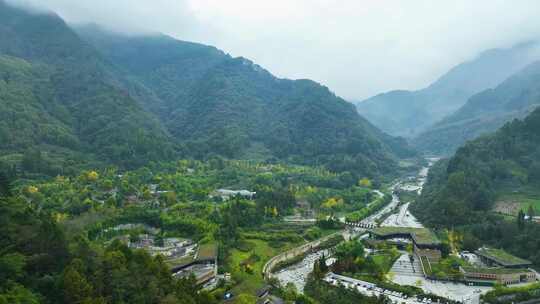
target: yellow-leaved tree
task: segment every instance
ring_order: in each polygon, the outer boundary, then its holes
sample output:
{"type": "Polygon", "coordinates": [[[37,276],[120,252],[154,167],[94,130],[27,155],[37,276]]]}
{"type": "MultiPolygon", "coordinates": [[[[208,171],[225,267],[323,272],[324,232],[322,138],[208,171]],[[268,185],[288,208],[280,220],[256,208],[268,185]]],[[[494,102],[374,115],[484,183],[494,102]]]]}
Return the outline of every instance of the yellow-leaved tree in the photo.
{"type": "Polygon", "coordinates": [[[28,186],[27,191],[30,194],[34,194],[39,192],[39,188],[38,188],[34,186],[28,186]]]}
{"type": "Polygon", "coordinates": [[[99,174],[95,171],[89,171],[86,176],[87,180],[93,182],[98,180],[99,176],[99,174]]]}
{"type": "Polygon", "coordinates": [[[333,197],[328,199],[322,204],[322,208],[327,209],[335,209],[339,208],[343,206],[343,200],[340,198],[333,197]]]}
{"type": "Polygon", "coordinates": [[[358,184],[362,187],[371,188],[372,184],[372,182],[367,178],[363,178],[359,180],[358,184]]]}

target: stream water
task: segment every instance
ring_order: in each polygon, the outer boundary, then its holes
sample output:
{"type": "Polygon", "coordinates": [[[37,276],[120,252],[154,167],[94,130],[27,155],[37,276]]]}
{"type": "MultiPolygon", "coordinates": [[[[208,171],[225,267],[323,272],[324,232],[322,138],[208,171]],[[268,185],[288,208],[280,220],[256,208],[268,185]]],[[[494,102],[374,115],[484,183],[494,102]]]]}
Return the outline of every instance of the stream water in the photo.
{"type": "MultiPolygon", "coordinates": [[[[294,284],[299,292],[303,292],[307,279],[308,275],[312,272],[314,263],[323,255],[328,256],[328,250],[317,251],[306,256],[302,261],[298,263],[283,269],[274,274],[274,277],[278,279],[281,285],[284,286],[290,283],[294,284]]],[[[409,182],[405,184],[401,182],[396,183],[393,187],[393,190],[395,190],[409,186],[414,187],[414,191],[421,191],[426,179],[429,168],[430,167],[425,167],[420,170],[414,183],[409,182]]],[[[391,209],[399,204],[399,198],[393,193],[393,200],[389,205],[370,217],[374,219],[378,218],[391,209]]],[[[407,208],[408,204],[405,205],[405,210],[401,210],[398,214],[403,214],[398,218],[406,218],[406,220],[402,220],[399,222],[408,222],[416,224],[410,226],[420,226],[410,214],[406,215],[408,211],[407,208]]],[[[330,258],[331,259],[327,259],[327,264],[331,264],[334,260],[330,258]]],[[[433,164],[434,160],[429,160],[429,166],[433,164]]]]}

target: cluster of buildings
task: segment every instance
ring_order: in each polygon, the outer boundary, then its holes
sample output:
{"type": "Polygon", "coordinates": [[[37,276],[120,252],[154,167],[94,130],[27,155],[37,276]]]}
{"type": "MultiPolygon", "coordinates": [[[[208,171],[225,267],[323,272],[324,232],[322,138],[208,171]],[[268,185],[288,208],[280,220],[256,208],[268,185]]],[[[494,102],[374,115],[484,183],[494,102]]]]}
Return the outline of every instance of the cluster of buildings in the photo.
{"type": "Polygon", "coordinates": [[[466,281],[477,284],[483,284],[487,285],[492,284],[495,282],[505,285],[532,282],[536,281],[536,273],[528,268],[533,264],[530,261],[514,256],[500,249],[483,247],[474,252],[485,266],[481,267],[465,266],[460,268],[466,281]]]}
{"type": "Polygon", "coordinates": [[[154,256],[159,254],[167,258],[177,258],[186,256],[193,255],[197,245],[188,239],[176,238],[164,238],[158,242],[155,236],[150,234],[139,234],[136,240],[128,240],[128,247],[136,249],[143,249],[150,253],[150,254],[154,256]]]}
{"type": "MultiPolygon", "coordinates": [[[[537,280],[537,273],[528,268],[533,264],[531,262],[512,255],[500,249],[484,247],[475,251],[475,255],[479,258],[479,265],[473,266],[460,266],[460,270],[466,283],[471,283],[477,285],[492,285],[495,283],[506,285],[533,282],[537,280]]],[[[381,227],[369,230],[371,239],[375,240],[388,242],[402,249],[412,244],[413,252],[417,259],[419,259],[422,269],[425,274],[431,273],[431,265],[440,261],[442,257],[441,247],[441,243],[431,230],[424,228],[388,227],[381,227]]]]}
{"type": "Polygon", "coordinates": [[[153,256],[160,255],[164,257],[165,263],[169,265],[172,271],[173,277],[182,278],[194,275],[198,284],[205,285],[216,281],[218,264],[217,261],[217,246],[214,244],[195,244],[191,239],[175,238],[168,238],[158,239],[154,234],[139,234],[134,237],[125,235],[123,238],[129,247],[135,249],[141,249],[146,251],[153,256]]]}
{"type": "Polygon", "coordinates": [[[217,255],[218,257],[217,245],[213,244],[203,244],[198,247],[195,255],[187,259],[165,260],[171,267],[174,277],[182,278],[183,277],[187,277],[193,274],[196,279],[198,284],[209,286],[216,280],[218,270],[217,255]]]}
{"type": "MultiPolygon", "coordinates": [[[[432,231],[426,228],[393,227],[379,227],[369,230],[370,238],[377,240],[385,240],[398,247],[403,249],[410,244],[412,245],[414,255],[423,263],[436,263],[442,258],[441,247],[441,242],[432,231]]],[[[427,265],[423,265],[423,267],[427,267],[427,265]]]]}
{"type": "Polygon", "coordinates": [[[165,238],[158,243],[153,235],[145,234],[140,234],[136,241],[130,241],[128,244],[129,248],[144,249],[152,255],[161,255],[165,257],[165,261],[171,268],[174,277],[180,278],[187,277],[193,274],[199,284],[203,285],[216,279],[217,273],[217,246],[213,244],[204,244],[200,245],[194,244],[190,239],[174,238],[165,238]]]}
{"type": "Polygon", "coordinates": [[[239,196],[248,199],[252,199],[255,197],[256,193],[248,190],[238,190],[222,189],[218,189],[209,194],[210,198],[219,198],[223,201],[226,201],[234,197],[239,196]]]}

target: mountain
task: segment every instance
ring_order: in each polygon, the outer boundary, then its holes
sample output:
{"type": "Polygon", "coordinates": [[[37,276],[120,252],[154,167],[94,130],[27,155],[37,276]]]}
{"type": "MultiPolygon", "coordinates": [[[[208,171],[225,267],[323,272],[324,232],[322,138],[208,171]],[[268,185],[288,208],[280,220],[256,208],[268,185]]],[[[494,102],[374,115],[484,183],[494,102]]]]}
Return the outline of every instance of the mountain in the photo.
{"type": "Polygon", "coordinates": [[[234,58],[211,46],[176,40],[165,35],[127,36],[101,30],[94,26],[73,29],[55,14],[31,13],[11,7],[0,1],[0,85],[0,115],[1,161],[22,165],[24,170],[52,175],[67,173],[65,168],[81,168],[103,164],[113,164],[123,167],[136,167],[148,162],[185,157],[205,158],[220,156],[231,158],[279,160],[316,165],[324,165],[334,170],[354,172],[360,176],[376,176],[396,171],[398,158],[416,155],[404,141],[384,134],[359,115],[353,106],[334,94],[329,89],[309,80],[290,80],[277,78],[256,64],[244,58],[234,58]]]}
{"type": "Polygon", "coordinates": [[[540,236],[540,225],[526,222],[520,217],[518,210],[530,211],[534,215],[534,203],[538,209],[540,178],[540,109],[536,109],[524,119],[511,121],[494,133],[469,142],[457,150],[454,156],[448,160],[438,162],[431,171],[420,199],[412,205],[413,213],[430,226],[450,228],[464,235],[465,243],[479,243],[478,239],[497,247],[507,249],[513,253],[533,261],[536,266],[540,265],[540,245],[537,241],[540,236]],[[514,216],[501,217],[495,211],[516,209],[514,216]]]}
{"type": "Polygon", "coordinates": [[[38,155],[33,161],[43,163],[35,165],[53,175],[71,164],[98,159],[126,166],[136,166],[155,158],[165,158],[173,152],[170,137],[154,115],[144,110],[138,102],[114,84],[114,78],[107,69],[107,65],[95,49],[88,45],[55,14],[35,14],[11,7],[0,1],[0,118],[0,149],[6,158],[20,158],[22,153],[29,157],[38,155]]]}
{"type": "Polygon", "coordinates": [[[451,153],[466,141],[496,130],[507,122],[517,118],[523,118],[540,105],[540,62],[534,62],[510,77],[495,88],[486,90],[473,96],[458,110],[418,136],[413,142],[421,150],[437,154],[446,154],[451,153]]]}
{"type": "Polygon", "coordinates": [[[185,149],[198,156],[216,153],[229,157],[252,158],[278,158],[312,164],[327,164],[331,169],[371,172],[387,172],[393,170],[396,158],[415,156],[414,152],[403,141],[384,134],[359,115],[352,105],[319,84],[309,80],[293,80],[277,78],[261,67],[245,58],[233,58],[214,47],[177,40],[164,35],[132,36],[111,33],[94,26],[87,26],[77,29],[80,36],[97,49],[106,59],[143,86],[152,91],[160,101],[145,106],[158,116],[171,134],[185,145],[185,149]]]}
{"type": "Polygon", "coordinates": [[[540,48],[538,43],[522,43],[510,49],[494,49],[483,52],[473,60],[460,64],[453,68],[428,87],[417,91],[411,91],[399,90],[377,95],[366,100],[356,103],[358,111],[377,127],[392,135],[412,138],[419,134],[427,128],[458,109],[473,95],[486,89],[495,87],[508,77],[536,59],[540,58],[540,48]]]}

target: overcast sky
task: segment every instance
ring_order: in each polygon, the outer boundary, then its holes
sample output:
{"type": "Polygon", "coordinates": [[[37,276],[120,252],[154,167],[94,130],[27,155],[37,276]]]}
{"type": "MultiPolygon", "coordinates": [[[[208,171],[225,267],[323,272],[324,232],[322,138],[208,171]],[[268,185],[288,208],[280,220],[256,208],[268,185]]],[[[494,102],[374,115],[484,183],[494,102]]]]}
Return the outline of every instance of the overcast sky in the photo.
{"type": "Polygon", "coordinates": [[[180,39],[213,45],[235,56],[244,56],[264,67],[277,76],[295,79],[309,78],[324,84],[339,95],[349,99],[362,99],[378,93],[394,89],[418,89],[426,86],[454,65],[472,58],[483,50],[496,47],[508,47],[518,42],[540,38],[540,1],[534,0],[437,0],[404,0],[400,1],[380,0],[88,0],[8,0],[12,2],[34,5],[54,11],[71,23],[96,23],[121,31],[132,33],[146,31],[162,32],[180,39]]]}

